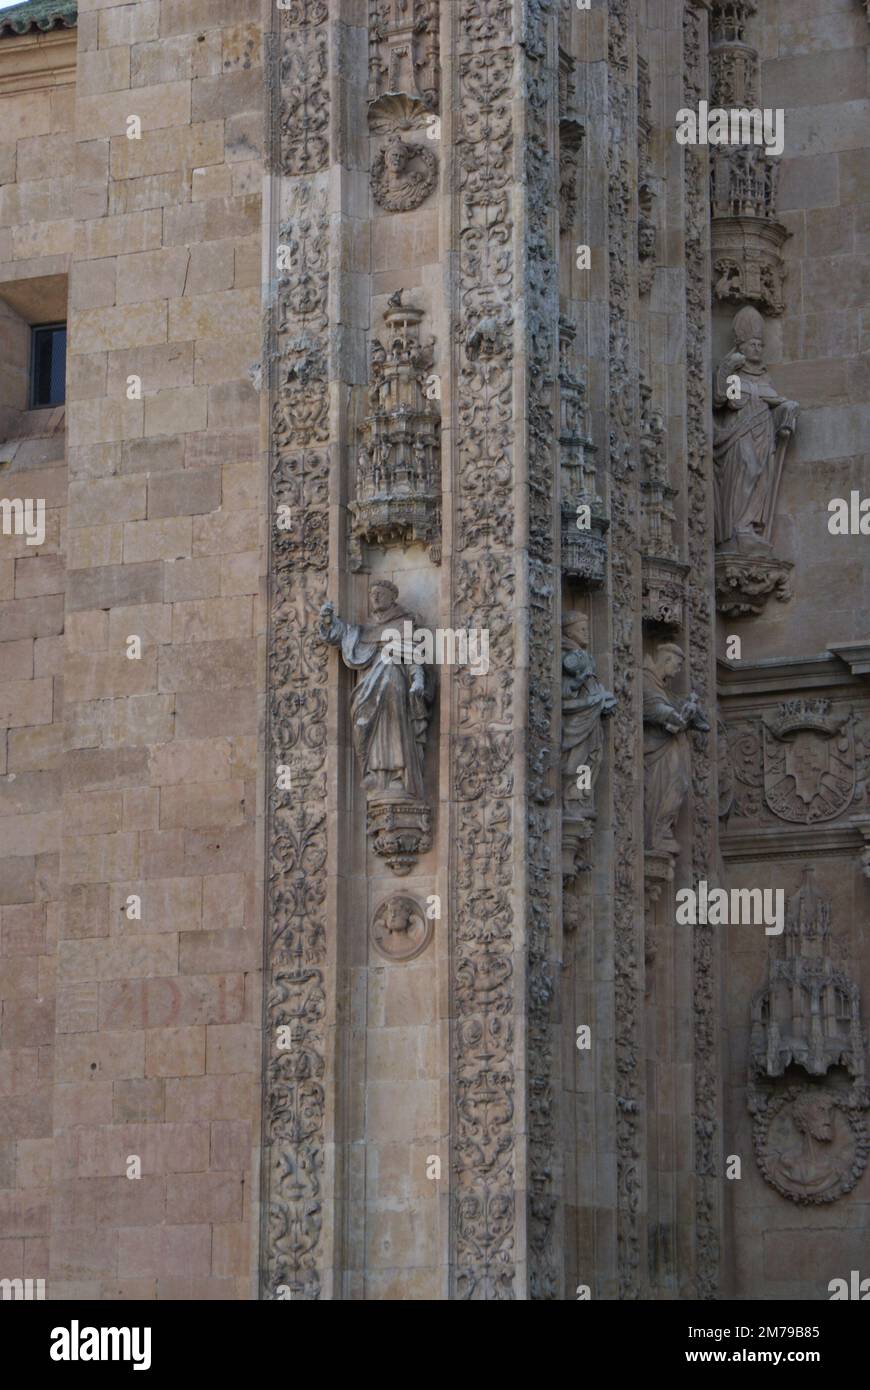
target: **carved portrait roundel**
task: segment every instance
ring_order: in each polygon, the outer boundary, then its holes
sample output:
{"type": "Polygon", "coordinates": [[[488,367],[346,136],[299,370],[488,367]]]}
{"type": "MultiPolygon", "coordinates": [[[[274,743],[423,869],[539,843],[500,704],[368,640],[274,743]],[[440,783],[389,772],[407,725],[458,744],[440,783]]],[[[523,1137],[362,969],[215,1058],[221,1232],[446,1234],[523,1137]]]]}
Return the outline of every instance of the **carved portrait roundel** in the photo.
{"type": "Polygon", "coordinates": [[[419,206],[435,188],[437,177],[437,161],[433,152],[425,146],[405,142],[395,135],[376,156],[371,171],[371,187],[376,204],[388,211],[409,211],[419,206]]]}
{"type": "Polygon", "coordinates": [[[379,954],[387,960],[393,962],[407,962],[419,956],[427,947],[432,937],[434,924],[417,902],[409,896],[395,895],[383,901],[373,916],[370,932],[372,943],[379,954]]]}
{"type": "Polygon", "coordinates": [[[781,1195],[800,1204],[819,1204],[834,1201],[854,1187],[864,1170],[870,1145],[863,1116],[845,1097],[821,1088],[791,1087],[769,1101],[763,1111],[755,1116],[755,1149],[760,1169],[764,1177],[781,1195]]]}

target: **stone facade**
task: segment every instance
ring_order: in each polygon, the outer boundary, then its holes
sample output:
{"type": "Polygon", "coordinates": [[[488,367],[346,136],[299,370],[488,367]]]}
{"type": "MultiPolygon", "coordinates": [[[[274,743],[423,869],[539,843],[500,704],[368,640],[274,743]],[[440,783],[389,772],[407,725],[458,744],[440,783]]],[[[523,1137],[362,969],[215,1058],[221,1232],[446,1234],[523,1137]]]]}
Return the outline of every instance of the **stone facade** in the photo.
{"type": "Polygon", "coordinates": [[[867,11],[856,0],[450,0],[28,0],[0,14],[0,501],[0,895],[0,1278],[45,1278],[50,1298],[319,1300],[816,1299],[860,1264],[868,1242],[866,1012],[870,1007],[870,669],[866,427],[867,11]],[[783,111],[784,151],[676,141],[676,112],[702,104],[783,111]],[[782,931],[681,917],[685,889],[781,891],[782,931]],[[30,409],[30,328],[68,323],[66,403],[30,409]],[[14,534],[12,498],[44,501],[44,537],[14,534]],[[838,497],[858,524],[832,532],[828,502],[838,497]],[[396,632],[404,660],[381,661],[396,632]]]}

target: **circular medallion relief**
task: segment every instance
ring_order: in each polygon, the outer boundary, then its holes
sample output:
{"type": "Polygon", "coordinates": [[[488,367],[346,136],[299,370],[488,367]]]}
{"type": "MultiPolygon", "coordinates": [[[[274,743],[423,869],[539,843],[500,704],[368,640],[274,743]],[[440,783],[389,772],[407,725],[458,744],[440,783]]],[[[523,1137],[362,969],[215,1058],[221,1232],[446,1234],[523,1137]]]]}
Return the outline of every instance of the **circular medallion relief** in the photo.
{"type": "Polygon", "coordinates": [[[427,918],[422,908],[411,897],[396,895],[384,901],[377,910],[372,921],[370,933],[373,945],[380,955],[389,961],[402,962],[412,960],[425,949],[431,939],[433,931],[433,921],[427,918]]]}
{"type": "Polygon", "coordinates": [[[868,1139],[863,1117],[847,1099],[824,1089],[803,1089],[791,1087],[771,1101],[755,1121],[755,1145],[760,1168],[766,1180],[784,1196],[802,1204],[826,1203],[835,1200],[853,1188],[865,1167],[868,1153],[868,1139]]]}

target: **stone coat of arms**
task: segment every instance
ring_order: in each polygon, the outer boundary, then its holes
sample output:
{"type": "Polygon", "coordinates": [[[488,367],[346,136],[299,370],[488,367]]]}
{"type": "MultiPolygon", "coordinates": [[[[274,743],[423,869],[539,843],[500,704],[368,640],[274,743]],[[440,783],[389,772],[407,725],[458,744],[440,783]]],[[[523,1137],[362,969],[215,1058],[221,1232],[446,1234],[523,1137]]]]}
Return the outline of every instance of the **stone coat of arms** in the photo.
{"type": "Polygon", "coordinates": [[[809,824],[834,819],[849,807],[855,791],[856,767],[852,712],[831,715],[829,700],[796,700],[782,703],[775,718],[765,722],[763,745],[764,799],[769,809],[781,819],[792,823],[809,824]]]}

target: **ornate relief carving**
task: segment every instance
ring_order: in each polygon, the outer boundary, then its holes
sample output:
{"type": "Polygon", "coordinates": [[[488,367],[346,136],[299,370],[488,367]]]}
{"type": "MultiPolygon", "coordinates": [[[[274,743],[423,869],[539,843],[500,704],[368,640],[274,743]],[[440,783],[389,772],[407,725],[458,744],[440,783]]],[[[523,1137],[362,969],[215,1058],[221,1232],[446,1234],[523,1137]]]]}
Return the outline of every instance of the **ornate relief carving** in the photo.
{"type": "Polygon", "coordinates": [[[681,562],[674,538],[675,515],[672,500],[678,493],[669,485],[664,425],[661,414],[651,406],[651,388],[641,374],[640,389],[641,419],[640,427],[642,532],[642,590],[644,623],[654,628],[683,626],[685,582],[688,566],[681,562]]]}
{"type": "Polygon", "coordinates": [[[272,412],[270,515],[271,601],[268,626],[268,765],[272,782],[267,808],[268,879],[266,897],[266,941],[262,1297],[313,1300],[320,1298],[324,1275],[325,1011],[327,813],[326,762],[328,697],[326,652],[317,640],[317,614],[327,594],[328,532],[327,302],[329,229],[324,192],[308,176],[326,167],[329,145],[329,91],[325,0],[297,0],[280,14],[275,118],[280,140],[279,168],[287,176],[305,175],[286,189],[280,241],[289,250],[271,314],[268,357],[272,412]],[[283,764],[291,768],[291,791],[278,790],[276,768],[283,764]],[[294,1047],[278,1048],[280,1027],[290,1027],[294,1047]]]}
{"type": "MultiPolygon", "coordinates": [[[[709,465],[709,419],[711,406],[709,387],[709,172],[705,147],[695,146],[684,151],[687,498],[687,551],[686,628],[690,684],[705,709],[712,710],[715,697],[713,639],[713,537],[709,520],[712,504],[709,465]]],[[[715,929],[702,924],[693,930],[695,1255],[695,1284],[698,1298],[716,1297],[720,1257],[719,1098],[717,1039],[719,989],[715,929]]],[[[716,874],[717,854],[716,837],[718,799],[710,739],[697,730],[690,735],[692,746],[691,776],[692,880],[712,880],[716,874]]],[[[697,109],[698,102],[707,97],[707,0],[687,0],[683,14],[683,106],[697,109]]]]}
{"type": "Polygon", "coordinates": [[[609,521],[596,487],[595,447],[588,435],[586,419],[586,384],[575,366],[573,348],[576,330],[563,318],[560,323],[559,403],[560,417],[559,441],[560,449],[561,562],[563,575],[587,587],[597,587],[605,582],[607,562],[607,544],[605,539],[609,521]]]}
{"type": "Polygon", "coordinates": [[[454,7],[456,136],[454,156],[458,189],[455,230],[458,251],[457,420],[454,487],[455,556],[453,560],[454,625],[490,626],[490,673],[472,680],[459,671],[452,678],[454,738],[451,759],[452,796],[460,803],[456,874],[450,918],[454,964],[453,1123],[455,1297],[464,1300],[497,1300],[514,1298],[516,1240],[513,908],[509,889],[514,840],[512,792],[514,645],[512,620],[515,584],[512,544],[513,436],[512,302],[515,291],[513,237],[508,188],[515,176],[512,119],[515,48],[508,0],[462,0],[454,7]]]}
{"type": "Polygon", "coordinates": [[[424,144],[404,142],[399,134],[393,134],[385,146],[376,156],[372,166],[370,179],[374,201],[387,211],[409,211],[419,206],[435,188],[437,179],[437,161],[434,152],[424,144]]]}
{"type": "Polygon", "coordinates": [[[723,552],[716,555],[715,577],[717,610],[726,616],[747,616],[761,613],[770,597],[775,597],[778,602],[787,602],[792,596],[790,581],[792,563],[758,555],[750,556],[723,552]]]}
{"type": "MultiPolygon", "coordinates": [[[[735,215],[714,219],[712,253],[714,294],[717,301],[735,304],[750,301],[775,317],[784,311],[785,263],[778,252],[789,234],[777,223],[735,215]]],[[[728,186],[733,192],[735,185],[732,173],[728,175],[728,186]]]]}
{"type": "Polygon", "coordinates": [[[379,906],[373,917],[370,932],[372,942],[377,952],[390,962],[405,962],[416,958],[425,950],[432,938],[434,924],[420,905],[412,897],[394,895],[379,906]]]}
{"type": "Polygon", "coordinates": [[[756,5],[748,0],[714,0],[710,20],[710,42],[711,104],[727,107],[756,106],[758,101],[758,53],[747,41],[748,23],[756,11],[756,5]]]}
{"type": "Polygon", "coordinates": [[[322,605],[320,635],[324,643],[340,647],[345,666],[360,673],[351,701],[350,713],[353,744],[367,800],[367,827],[375,852],[384,858],[396,874],[408,874],[418,855],[430,847],[430,809],[424,798],[423,761],[433,693],[427,667],[402,643],[402,661],[393,659],[389,651],[403,638],[407,622],[412,633],[417,624],[415,616],[398,602],[398,589],[389,581],[380,580],[371,585],[369,598],[371,622],[366,625],[350,624],[336,615],[332,603],[322,605]]]}
{"type": "Polygon", "coordinates": [[[753,997],[748,1096],[757,1161],[764,1178],[785,1197],[804,1205],[831,1202],[852,1189],[865,1168],[870,1145],[863,1114],[870,1104],[865,1077],[865,1037],[861,1020],[859,988],[836,959],[830,928],[832,901],[818,890],[812,866],[805,868],[801,889],[789,900],[784,933],[784,957],[770,952],[767,985],[753,997]]]}
{"type": "Polygon", "coordinates": [[[316,17],[320,12],[319,6],[305,8],[305,0],[301,0],[296,9],[282,13],[280,77],[281,81],[281,100],[279,122],[281,137],[281,168],[286,176],[310,175],[325,167],[329,157],[329,120],[330,116],[326,22],[316,17]],[[297,22],[293,22],[293,14],[301,16],[297,22]]]}
{"type": "Polygon", "coordinates": [[[403,93],[420,102],[425,109],[434,112],[438,110],[440,83],[439,54],[439,0],[369,0],[369,102],[375,102],[386,94],[403,93]]]}
{"type": "Polygon", "coordinates": [[[596,674],[595,663],[588,651],[588,621],[584,615],[567,613],[563,617],[562,646],[562,735],[561,758],[563,815],[562,830],[562,874],[569,877],[592,867],[583,854],[583,848],[593,834],[596,820],[596,788],[604,750],[603,720],[612,714],[617,704],[616,697],[601,684],[596,674]],[[578,786],[578,772],[581,768],[588,771],[588,785],[578,786]]]}
{"type": "Polygon", "coordinates": [[[559,121],[559,147],[560,151],[559,172],[559,192],[560,230],[568,234],[574,226],[577,214],[579,158],[584,136],[584,127],[575,119],[566,117],[559,121]]]}
{"type": "Polygon", "coordinates": [[[651,289],[654,277],[657,252],[657,230],[654,213],[656,200],[653,187],[651,153],[652,118],[649,66],[639,53],[637,58],[638,72],[638,203],[639,207],[638,228],[638,291],[641,296],[647,295],[651,289]]]}
{"type": "Polygon", "coordinates": [[[381,546],[419,542],[428,546],[430,558],[440,564],[440,509],[441,505],[440,416],[437,401],[428,399],[427,384],[433,364],[433,338],[426,345],[419,342],[419,328],[424,311],[401,305],[402,290],[397,292],[384,316],[387,341],[373,340],[371,354],[372,363],[369,396],[371,411],[364,422],[357,456],[356,499],[347,506],[351,519],[351,568],[359,570],[363,563],[363,542],[381,546]]]}
{"type": "Polygon", "coordinates": [[[619,701],[613,717],[614,948],[615,980],[614,988],[616,1073],[617,1223],[619,1297],[624,1300],[641,1297],[645,1277],[641,1252],[644,1135],[641,1036],[643,945],[636,907],[640,885],[640,853],[634,824],[639,770],[636,626],[639,622],[640,596],[635,580],[635,563],[640,534],[640,511],[636,464],[638,449],[637,347],[631,284],[636,258],[637,215],[633,192],[636,186],[635,90],[629,82],[631,46],[634,39],[634,7],[625,0],[611,0],[608,17],[608,215],[607,238],[609,268],[608,439],[611,509],[610,543],[614,689],[619,701]]]}
{"type": "Polygon", "coordinates": [[[717,589],[727,612],[760,610],[771,591],[781,599],[788,597],[787,578],[790,567],[772,557],[770,545],[782,469],[787,446],[796,424],[799,405],[779,395],[768,376],[763,349],[764,322],[757,310],[747,306],[734,317],[733,332],[736,347],[720,362],[714,381],[714,428],[713,447],[716,513],[715,530],[717,546],[717,589]]]}
{"type": "Polygon", "coordinates": [[[524,87],[527,97],[524,160],[526,238],[524,265],[526,392],[527,406],[529,658],[526,784],[527,845],[526,972],[528,1031],[527,1038],[528,1196],[529,1297],[535,1301],[562,1297],[557,1245],[558,1158],[557,1115],[558,1090],[554,1085],[555,920],[557,913],[559,846],[555,831],[557,775],[552,754],[556,738],[557,599],[558,575],[556,492],[557,383],[559,363],[556,193],[559,187],[558,106],[551,75],[557,48],[556,6],[549,0],[528,0],[524,17],[524,87]]]}

